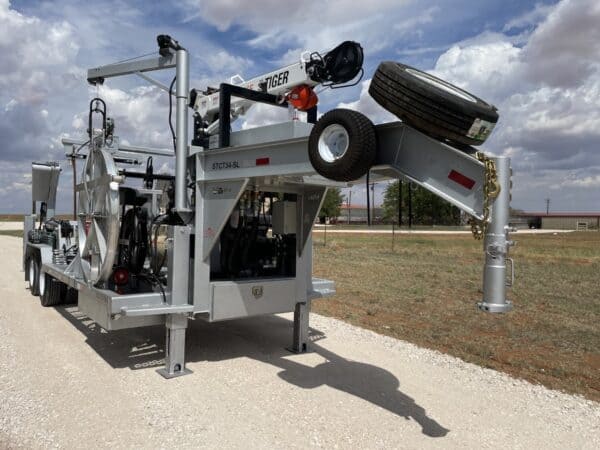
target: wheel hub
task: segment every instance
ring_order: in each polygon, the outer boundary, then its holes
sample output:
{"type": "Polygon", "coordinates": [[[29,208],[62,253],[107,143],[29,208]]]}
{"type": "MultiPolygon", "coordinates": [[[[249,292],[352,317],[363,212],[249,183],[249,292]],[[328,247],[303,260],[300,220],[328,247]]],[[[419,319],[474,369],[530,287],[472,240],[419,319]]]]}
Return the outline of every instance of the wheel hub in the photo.
{"type": "Polygon", "coordinates": [[[326,127],[319,138],[318,145],[318,151],[321,158],[328,163],[332,163],[342,158],[346,153],[348,149],[350,140],[347,130],[341,125],[337,124],[333,124],[326,127]]]}

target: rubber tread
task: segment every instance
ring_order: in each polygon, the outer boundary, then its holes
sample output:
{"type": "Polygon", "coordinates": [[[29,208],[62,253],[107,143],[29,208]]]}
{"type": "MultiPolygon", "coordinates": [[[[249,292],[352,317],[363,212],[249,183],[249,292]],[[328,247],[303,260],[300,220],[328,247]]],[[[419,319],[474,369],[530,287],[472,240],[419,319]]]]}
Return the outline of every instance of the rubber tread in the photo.
{"type": "Polygon", "coordinates": [[[366,116],[356,111],[345,109],[334,109],[322,116],[312,129],[309,139],[308,147],[310,161],[317,173],[329,179],[346,182],[355,180],[365,175],[371,167],[375,161],[377,144],[374,125],[366,116]],[[336,161],[329,163],[321,158],[318,151],[318,143],[320,135],[326,127],[333,124],[341,124],[349,134],[349,146],[343,157],[336,161]]]}
{"type": "Polygon", "coordinates": [[[427,83],[410,73],[406,69],[418,70],[401,64],[387,61],[380,64],[372,79],[369,92],[375,101],[413,127],[442,140],[447,139],[461,144],[474,145],[481,145],[486,140],[472,138],[467,135],[474,121],[478,118],[495,124],[499,118],[495,108],[482,100],[468,93],[476,102],[471,102],[427,83]]]}

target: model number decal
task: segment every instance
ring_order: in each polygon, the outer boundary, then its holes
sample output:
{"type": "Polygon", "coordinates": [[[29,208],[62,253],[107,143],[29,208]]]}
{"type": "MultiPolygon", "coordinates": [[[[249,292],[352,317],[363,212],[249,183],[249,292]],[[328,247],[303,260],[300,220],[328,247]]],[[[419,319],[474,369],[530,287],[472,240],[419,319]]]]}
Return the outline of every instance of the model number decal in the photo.
{"type": "Polygon", "coordinates": [[[288,82],[289,70],[284,71],[265,78],[266,86],[267,90],[286,84],[288,82]]]}
{"type": "Polygon", "coordinates": [[[234,169],[240,168],[240,165],[238,161],[229,161],[225,162],[214,162],[212,165],[212,170],[234,169]]]}

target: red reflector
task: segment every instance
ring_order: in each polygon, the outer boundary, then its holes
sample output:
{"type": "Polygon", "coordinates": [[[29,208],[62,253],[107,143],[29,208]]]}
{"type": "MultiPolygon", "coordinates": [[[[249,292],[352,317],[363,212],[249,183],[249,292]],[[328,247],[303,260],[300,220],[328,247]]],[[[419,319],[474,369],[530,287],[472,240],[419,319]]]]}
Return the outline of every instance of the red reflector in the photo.
{"type": "Polygon", "coordinates": [[[475,180],[471,179],[464,175],[454,170],[453,170],[449,173],[448,178],[451,180],[459,184],[468,189],[472,189],[475,184],[475,180]]]}
{"type": "Polygon", "coordinates": [[[270,163],[270,158],[266,157],[264,158],[257,158],[256,161],[256,166],[269,165],[270,163]]]}

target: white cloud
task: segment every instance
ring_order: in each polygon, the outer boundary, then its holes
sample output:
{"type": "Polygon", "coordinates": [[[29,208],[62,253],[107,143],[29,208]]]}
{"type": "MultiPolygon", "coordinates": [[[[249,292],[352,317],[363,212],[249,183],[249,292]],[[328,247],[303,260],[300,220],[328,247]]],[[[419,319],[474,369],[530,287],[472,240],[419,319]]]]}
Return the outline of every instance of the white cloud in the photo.
{"type": "Polygon", "coordinates": [[[250,2],[238,0],[187,0],[187,8],[194,8],[199,12],[195,16],[215,26],[219,31],[227,31],[234,25],[239,25],[257,35],[248,41],[253,46],[270,49],[286,45],[313,51],[321,51],[329,49],[350,37],[372,51],[378,51],[385,47],[401,34],[418,32],[418,26],[430,22],[438,9],[434,7],[408,14],[404,10],[404,6],[413,3],[409,0],[379,0],[375,2],[358,2],[354,0],[331,0],[327,1],[313,0],[294,2],[275,0],[258,0],[250,2]]]}
{"type": "Polygon", "coordinates": [[[370,79],[362,82],[360,95],[358,100],[351,102],[344,103],[344,102],[338,104],[337,108],[344,108],[358,111],[364,114],[368,117],[375,123],[389,122],[390,121],[399,120],[394,115],[390,113],[375,102],[368,92],[369,86],[371,81],[370,79]]]}
{"type": "MultiPolygon", "coordinates": [[[[568,1],[560,3],[550,11],[546,8],[539,8],[533,16],[537,17],[541,10],[550,13],[532,33],[523,48],[514,44],[509,37],[490,40],[488,35],[482,42],[472,39],[470,45],[454,46],[439,57],[433,73],[470,91],[486,100],[494,102],[500,111],[500,122],[495,132],[486,145],[486,149],[511,156],[521,185],[514,196],[517,203],[531,196],[531,189],[534,185],[541,192],[559,188],[589,188],[595,185],[598,176],[589,173],[600,170],[600,156],[597,151],[600,144],[600,49],[588,43],[600,41],[600,4],[594,0],[568,1]]],[[[591,209],[600,209],[600,201],[587,205],[591,209]]],[[[562,207],[567,210],[571,205],[565,202],[562,207]]]]}
{"type": "Polygon", "coordinates": [[[553,9],[554,5],[549,4],[537,3],[533,9],[523,14],[508,21],[503,28],[505,32],[535,25],[544,20],[553,9]]]}

